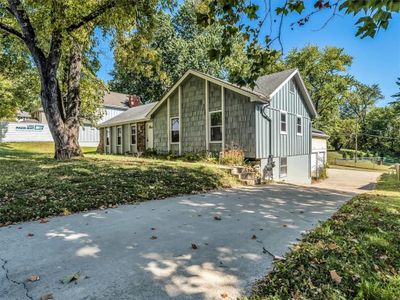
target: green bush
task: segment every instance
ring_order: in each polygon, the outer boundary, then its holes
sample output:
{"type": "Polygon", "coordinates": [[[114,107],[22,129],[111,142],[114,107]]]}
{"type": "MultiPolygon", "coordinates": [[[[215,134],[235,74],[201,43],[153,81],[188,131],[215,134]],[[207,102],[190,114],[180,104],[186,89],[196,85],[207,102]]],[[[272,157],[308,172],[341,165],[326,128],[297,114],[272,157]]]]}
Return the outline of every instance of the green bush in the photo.
{"type": "Polygon", "coordinates": [[[345,151],[343,151],[342,154],[342,158],[344,159],[348,159],[348,153],[345,151]]]}
{"type": "Polygon", "coordinates": [[[224,150],[221,154],[220,159],[220,163],[222,164],[234,166],[240,166],[245,164],[244,157],[244,151],[238,147],[234,146],[224,150]]]}

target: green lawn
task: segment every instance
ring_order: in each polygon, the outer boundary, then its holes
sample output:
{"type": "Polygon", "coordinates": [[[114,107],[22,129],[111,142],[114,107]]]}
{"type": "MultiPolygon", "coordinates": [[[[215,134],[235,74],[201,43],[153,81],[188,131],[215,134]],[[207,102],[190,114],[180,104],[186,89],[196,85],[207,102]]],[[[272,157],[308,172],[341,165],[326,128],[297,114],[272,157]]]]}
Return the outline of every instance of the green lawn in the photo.
{"type": "Polygon", "coordinates": [[[400,184],[395,182],[394,175],[385,174],[381,177],[376,190],[366,194],[362,194],[355,197],[341,208],[332,218],[323,223],[310,233],[286,256],[286,260],[276,262],[272,271],[268,276],[256,283],[252,294],[251,299],[358,299],[400,299],[400,184]]]}
{"type": "Polygon", "coordinates": [[[236,180],[227,171],[211,165],[130,157],[126,156],[100,155],[95,153],[95,148],[83,148],[85,154],[84,158],[67,161],[53,161],[53,143],[2,143],[0,149],[0,225],[64,214],[127,203],[132,203],[190,193],[201,192],[222,187],[227,187],[237,184],[236,180]]]}
{"type": "Polygon", "coordinates": [[[328,151],[328,156],[327,158],[328,164],[354,168],[369,169],[376,170],[385,171],[389,170],[389,166],[385,165],[379,165],[370,161],[371,160],[358,160],[357,163],[353,160],[347,159],[349,160],[342,160],[342,154],[336,151],[328,151]]]}

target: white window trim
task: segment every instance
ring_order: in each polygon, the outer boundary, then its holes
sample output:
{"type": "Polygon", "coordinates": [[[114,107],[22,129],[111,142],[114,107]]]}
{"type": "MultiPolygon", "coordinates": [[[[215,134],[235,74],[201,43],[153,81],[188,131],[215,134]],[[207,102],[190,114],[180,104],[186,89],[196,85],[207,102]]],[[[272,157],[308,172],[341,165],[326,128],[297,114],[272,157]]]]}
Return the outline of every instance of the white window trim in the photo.
{"type": "Polygon", "coordinates": [[[180,143],[181,138],[180,125],[180,118],[178,117],[170,117],[169,127],[170,129],[169,133],[170,139],[170,144],[173,145],[179,145],[180,143]],[[179,135],[179,141],[177,142],[172,142],[172,129],[171,122],[172,124],[172,119],[178,119],[179,121],[179,131],[178,129],[179,135]]]}
{"type": "Polygon", "coordinates": [[[209,114],[209,133],[210,131],[209,138],[209,143],[222,143],[223,141],[223,137],[222,137],[224,125],[223,115],[222,110],[218,110],[214,111],[210,111],[209,114]],[[220,127],[221,129],[221,140],[217,141],[212,141],[211,138],[211,128],[215,128],[213,127],[220,127]],[[211,114],[214,113],[221,113],[221,125],[216,125],[212,126],[211,123],[211,114]]]}
{"type": "Polygon", "coordinates": [[[287,156],[285,157],[279,157],[279,176],[280,178],[284,178],[287,177],[288,169],[288,165],[287,156]],[[281,160],[282,158],[286,158],[286,173],[284,174],[281,173],[281,166],[282,168],[281,160]]]}
{"type": "Polygon", "coordinates": [[[304,128],[303,124],[303,122],[304,124],[303,119],[301,115],[297,115],[296,118],[296,133],[298,136],[302,136],[303,134],[303,126],[304,128]],[[301,132],[299,134],[298,129],[298,124],[297,122],[299,118],[301,121],[301,125],[300,123],[301,128],[301,132]]]}
{"type": "Polygon", "coordinates": [[[122,146],[123,142],[123,135],[122,126],[118,126],[116,132],[117,136],[116,134],[117,140],[117,146],[120,147],[122,146]],[[120,128],[121,130],[121,142],[122,143],[118,144],[118,136],[119,138],[118,132],[120,128]]]}
{"type": "Polygon", "coordinates": [[[283,134],[288,134],[288,112],[286,111],[281,110],[279,116],[279,123],[280,133],[283,134]],[[282,128],[281,124],[282,126],[282,121],[281,117],[283,113],[284,114],[286,115],[285,121],[286,127],[286,131],[282,131],[281,128],[282,128]]]}
{"type": "Polygon", "coordinates": [[[130,129],[130,139],[131,141],[130,145],[132,146],[137,145],[137,124],[131,124],[130,129]],[[135,127],[135,139],[136,143],[134,144],[132,144],[132,127],[135,127]]]}

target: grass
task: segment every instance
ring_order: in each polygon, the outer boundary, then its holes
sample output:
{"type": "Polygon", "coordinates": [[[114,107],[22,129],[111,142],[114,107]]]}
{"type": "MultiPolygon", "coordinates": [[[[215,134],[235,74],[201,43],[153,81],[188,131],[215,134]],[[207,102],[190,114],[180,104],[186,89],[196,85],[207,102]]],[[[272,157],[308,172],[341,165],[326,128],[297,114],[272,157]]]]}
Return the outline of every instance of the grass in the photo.
{"type": "Polygon", "coordinates": [[[362,194],[355,197],[341,208],[332,218],[323,223],[308,235],[287,255],[285,260],[276,262],[271,273],[255,284],[251,299],[382,299],[388,300],[400,299],[400,186],[393,175],[385,174],[381,178],[377,185],[377,189],[366,194],[362,194]]]}
{"type": "Polygon", "coordinates": [[[223,187],[229,187],[237,184],[236,179],[217,166],[195,163],[179,162],[109,155],[100,155],[95,153],[95,148],[83,148],[86,157],[67,161],[53,161],[53,143],[2,143],[0,147],[0,225],[36,219],[105,207],[126,203],[133,203],[179,195],[201,192],[223,187]]]}
{"type": "Polygon", "coordinates": [[[384,165],[379,165],[369,160],[358,160],[357,163],[353,160],[355,159],[349,160],[342,160],[342,154],[336,151],[328,151],[328,155],[327,160],[329,165],[335,165],[354,168],[367,169],[385,171],[389,170],[390,166],[384,165]]]}

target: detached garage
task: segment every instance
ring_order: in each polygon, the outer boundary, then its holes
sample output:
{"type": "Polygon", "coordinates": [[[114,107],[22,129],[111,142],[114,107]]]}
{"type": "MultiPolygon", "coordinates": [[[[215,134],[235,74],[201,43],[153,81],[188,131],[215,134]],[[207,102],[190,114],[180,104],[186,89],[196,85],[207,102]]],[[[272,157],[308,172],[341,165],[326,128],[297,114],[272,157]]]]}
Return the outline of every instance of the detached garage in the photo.
{"type": "Polygon", "coordinates": [[[322,131],[312,128],[312,141],[311,164],[311,176],[314,177],[319,177],[319,173],[320,171],[324,166],[327,162],[327,141],[329,137],[329,135],[328,135],[322,131]]]}

